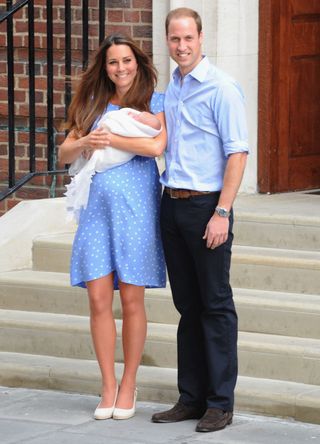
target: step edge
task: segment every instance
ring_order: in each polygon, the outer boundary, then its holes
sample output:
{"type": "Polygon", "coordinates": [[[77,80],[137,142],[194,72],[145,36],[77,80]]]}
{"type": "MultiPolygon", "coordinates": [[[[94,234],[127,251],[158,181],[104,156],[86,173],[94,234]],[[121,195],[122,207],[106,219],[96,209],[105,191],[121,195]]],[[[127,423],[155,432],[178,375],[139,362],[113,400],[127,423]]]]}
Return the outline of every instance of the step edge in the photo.
{"type": "MultiPolygon", "coordinates": [[[[14,310],[6,310],[0,309],[0,324],[2,329],[6,329],[14,328],[22,330],[27,329],[39,330],[48,329],[52,332],[62,332],[69,334],[76,332],[84,334],[90,334],[89,321],[89,316],[57,314],[38,312],[29,312],[14,310]]],[[[239,336],[238,345],[241,350],[253,350],[258,349],[264,352],[268,352],[294,355],[298,355],[304,358],[316,357],[320,356],[320,339],[312,338],[306,338],[250,332],[244,332],[240,331],[239,336]]],[[[168,343],[175,343],[177,327],[176,324],[148,323],[148,333],[147,340],[168,343]]],[[[120,335],[122,320],[116,319],[117,332],[118,336],[120,335]]]]}
{"type": "MultiPolygon", "coordinates": [[[[29,355],[16,353],[0,352],[1,382],[14,387],[18,380],[20,387],[51,388],[57,389],[57,385],[64,390],[83,393],[99,394],[100,374],[97,363],[93,361],[65,358],[55,358],[38,355],[29,355]],[[89,383],[90,389],[86,391],[75,390],[74,382],[78,380],[89,383]],[[67,364],[68,372],[58,367],[63,363],[67,364]],[[73,385],[68,383],[68,378],[72,378],[73,385]]],[[[319,423],[320,397],[320,386],[277,380],[239,376],[235,392],[236,402],[236,411],[246,411],[261,412],[274,415],[276,410],[278,417],[288,416],[306,422],[319,423]],[[259,400],[262,405],[256,405],[259,400]]],[[[148,368],[147,372],[142,365],[138,373],[138,387],[148,389],[156,388],[158,396],[165,389],[171,392],[170,401],[177,398],[178,394],[176,386],[176,369],[166,369],[148,368]],[[150,379],[154,371],[162,375],[166,374],[165,378],[156,378],[157,384],[154,383],[154,378],[150,379]],[[161,385],[161,381],[165,381],[165,386],[161,385]]],[[[116,366],[117,377],[122,368],[121,364],[116,366]]],[[[159,399],[154,402],[163,402],[163,399],[159,399]]],[[[81,384],[82,390],[85,385],[81,384]]]]}

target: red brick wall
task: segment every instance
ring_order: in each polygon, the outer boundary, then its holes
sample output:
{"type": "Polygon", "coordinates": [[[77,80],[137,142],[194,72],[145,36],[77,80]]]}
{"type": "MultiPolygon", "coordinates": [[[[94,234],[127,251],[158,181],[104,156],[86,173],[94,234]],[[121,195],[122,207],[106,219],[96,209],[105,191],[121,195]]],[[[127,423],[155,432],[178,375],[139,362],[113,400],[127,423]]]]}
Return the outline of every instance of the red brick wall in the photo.
{"type": "MultiPolygon", "coordinates": [[[[14,61],[15,103],[15,124],[16,174],[17,178],[24,176],[29,170],[28,146],[29,142],[28,73],[28,14],[26,6],[14,16],[14,61]]],[[[36,171],[46,171],[46,157],[47,141],[46,122],[47,112],[46,101],[47,81],[46,74],[47,70],[46,61],[46,0],[35,0],[35,26],[36,118],[36,171]]],[[[116,31],[122,31],[132,36],[148,54],[152,53],[152,0],[111,0],[107,1],[105,30],[107,34],[116,31]]],[[[55,147],[63,140],[64,135],[61,131],[61,125],[64,121],[65,101],[64,47],[65,43],[64,30],[64,0],[53,0],[54,35],[53,40],[54,80],[54,117],[55,147]]],[[[3,22],[0,26],[0,191],[7,187],[8,168],[7,95],[7,83],[6,26],[3,22]]],[[[64,191],[64,183],[68,181],[66,176],[40,176],[36,177],[6,199],[0,202],[0,216],[20,201],[26,199],[47,198],[51,196],[61,196],[64,191]]],[[[82,58],[81,50],[82,46],[82,0],[72,0],[72,77],[75,78],[81,72],[82,58]]],[[[90,55],[98,46],[98,0],[89,0],[89,47],[90,55]]],[[[6,0],[0,0],[0,11],[6,10],[6,0]]]]}

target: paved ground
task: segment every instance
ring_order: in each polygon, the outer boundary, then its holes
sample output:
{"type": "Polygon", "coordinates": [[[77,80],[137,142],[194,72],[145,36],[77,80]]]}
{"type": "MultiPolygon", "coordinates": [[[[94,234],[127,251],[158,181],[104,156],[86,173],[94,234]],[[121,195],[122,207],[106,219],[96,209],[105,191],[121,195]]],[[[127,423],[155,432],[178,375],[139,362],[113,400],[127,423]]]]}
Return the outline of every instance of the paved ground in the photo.
{"type": "Polygon", "coordinates": [[[243,414],[237,414],[232,425],[223,431],[212,433],[196,433],[194,429],[197,421],[190,421],[174,424],[154,424],[149,421],[152,413],[161,410],[168,406],[152,403],[138,402],[136,417],[126,421],[117,421],[113,420],[99,421],[92,420],[92,413],[98,402],[98,398],[93,396],[26,389],[17,389],[0,387],[0,444],[137,444],[210,444],[291,444],[320,443],[320,425],[306,424],[287,420],[243,414]]]}

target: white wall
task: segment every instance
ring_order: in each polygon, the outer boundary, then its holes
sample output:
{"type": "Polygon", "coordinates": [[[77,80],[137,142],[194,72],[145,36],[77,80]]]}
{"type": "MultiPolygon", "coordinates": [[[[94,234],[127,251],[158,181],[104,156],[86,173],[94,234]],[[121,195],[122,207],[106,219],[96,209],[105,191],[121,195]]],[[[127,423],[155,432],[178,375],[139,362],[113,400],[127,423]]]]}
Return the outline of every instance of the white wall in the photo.
{"type": "Polygon", "coordinates": [[[245,174],[240,191],[244,193],[257,193],[257,105],[258,83],[258,20],[259,0],[153,0],[153,51],[154,61],[159,73],[158,91],[164,91],[175,65],[169,58],[166,45],[165,34],[165,18],[169,10],[179,7],[189,7],[196,10],[201,16],[203,23],[204,40],[203,51],[213,63],[230,74],[240,82],[246,96],[249,136],[250,154],[245,174]]]}
{"type": "Polygon", "coordinates": [[[71,233],[75,231],[76,227],[74,223],[66,221],[67,217],[65,198],[56,198],[54,199],[46,199],[28,200],[22,201],[9,211],[0,217],[0,272],[28,268],[32,268],[32,245],[34,238],[42,234],[71,233]]]}

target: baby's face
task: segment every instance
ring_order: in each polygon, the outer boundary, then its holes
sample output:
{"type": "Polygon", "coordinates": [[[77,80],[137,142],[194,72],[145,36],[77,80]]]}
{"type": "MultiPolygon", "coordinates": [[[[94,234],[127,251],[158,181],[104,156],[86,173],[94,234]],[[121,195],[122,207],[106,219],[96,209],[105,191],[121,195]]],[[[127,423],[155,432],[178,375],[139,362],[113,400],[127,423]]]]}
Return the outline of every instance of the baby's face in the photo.
{"type": "Polygon", "coordinates": [[[138,114],[132,112],[128,112],[129,117],[130,116],[137,121],[138,121],[155,129],[160,130],[161,128],[161,124],[159,120],[153,115],[147,112],[143,111],[138,114]]]}
{"type": "Polygon", "coordinates": [[[144,113],[137,114],[132,112],[128,112],[128,115],[134,119],[138,121],[144,120],[141,117],[141,115],[144,113]]]}

